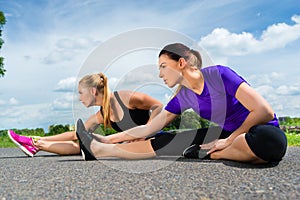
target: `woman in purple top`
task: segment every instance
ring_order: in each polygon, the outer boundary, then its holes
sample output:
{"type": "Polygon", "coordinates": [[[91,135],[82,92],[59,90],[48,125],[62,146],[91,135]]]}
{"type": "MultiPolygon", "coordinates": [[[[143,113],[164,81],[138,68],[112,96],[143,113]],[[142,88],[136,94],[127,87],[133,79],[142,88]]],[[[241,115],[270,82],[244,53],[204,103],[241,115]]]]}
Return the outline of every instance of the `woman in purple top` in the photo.
{"type": "Polygon", "coordinates": [[[241,77],[229,68],[222,66],[213,66],[202,69],[202,61],[199,52],[190,49],[184,45],[179,43],[168,45],[162,49],[159,55],[159,68],[160,72],[159,76],[163,79],[166,85],[171,88],[179,84],[176,94],[170,101],[162,112],[146,125],[136,127],[123,132],[101,138],[101,142],[97,141],[89,134],[85,131],[77,131],[78,136],[82,143],[82,149],[85,154],[89,154],[93,157],[101,157],[112,156],[130,159],[148,158],[163,155],[182,155],[188,158],[198,158],[209,157],[212,159],[225,159],[243,162],[248,162],[256,164],[270,162],[279,162],[285,154],[287,146],[287,142],[285,134],[281,131],[275,114],[271,107],[264,98],[260,95],[241,77]],[[203,118],[211,121],[218,125],[213,127],[202,129],[186,131],[176,134],[168,133],[157,135],[150,139],[142,141],[123,144],[117,142],[129,141],[139,138],[145,138],[161,129],[172,121],[187,109],[192,109],[203,118]]]}

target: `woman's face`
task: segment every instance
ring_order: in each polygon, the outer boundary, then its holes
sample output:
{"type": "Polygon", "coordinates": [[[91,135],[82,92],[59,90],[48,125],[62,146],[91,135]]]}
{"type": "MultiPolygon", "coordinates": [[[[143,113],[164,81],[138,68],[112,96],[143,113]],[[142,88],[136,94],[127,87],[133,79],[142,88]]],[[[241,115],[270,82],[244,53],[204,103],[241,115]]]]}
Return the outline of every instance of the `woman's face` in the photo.
{"type": "Polygon", "coordinates": [[[179,62],[176,61],[169,58],[167,55],[164,54],[159,57],[159,77],[163,79],[165,84],[169,86],[167,87],[173,88],[176,84],[180,84],[182,79],[182,75],[180,75],[180,73],[179,62]]]}
{"type": "Polygon", "coordinates": [[[84,87],[80,84],[78,86],[79,100],[87,107],[93,106],[95,102],[95,95],[93,94],[93,90],[92,88],[84,87]]]}

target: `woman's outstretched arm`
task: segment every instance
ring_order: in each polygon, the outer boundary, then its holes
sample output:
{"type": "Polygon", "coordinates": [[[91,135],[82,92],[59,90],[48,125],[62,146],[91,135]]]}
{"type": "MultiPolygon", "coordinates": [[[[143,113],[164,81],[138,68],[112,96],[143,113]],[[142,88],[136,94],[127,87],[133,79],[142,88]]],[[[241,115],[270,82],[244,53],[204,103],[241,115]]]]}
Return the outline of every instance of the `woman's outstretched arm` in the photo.
{"type": "Polygon", "coordinates": [[[176,118],[178,115],[169,112],[165,110],[163,110],[155,117],[148,124],[135,127],[131,129],[118,133],[112,135],[106,136],[106,142],[109,143],[115,143],[119,142],[128,141],[140,138],[144,138],[152,134],[157,132],[163,128],[176,118]]]}
{"type": "Polygon", "coordinates": [[[148,123],[157,115],[160,113],[163,107],[163,104],[158,100],[144,93],[138,92],[131,92],[130,94],[129,107],[135,109],[135,108],[145,110],[149,110],[151,114],[150,115],[148,123]]]}

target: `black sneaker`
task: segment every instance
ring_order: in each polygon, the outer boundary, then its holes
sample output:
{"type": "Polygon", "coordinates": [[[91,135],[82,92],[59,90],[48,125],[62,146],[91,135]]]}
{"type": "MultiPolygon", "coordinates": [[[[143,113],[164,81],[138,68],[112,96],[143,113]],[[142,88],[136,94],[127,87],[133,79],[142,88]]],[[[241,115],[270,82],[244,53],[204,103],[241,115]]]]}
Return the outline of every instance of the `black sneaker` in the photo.
{"type": "Polygon", "coordinates": [[[93,139],[94,139],[93,135],[86,131],[85,127],[81,119],[79,119],[77,120],[76,131],[76,135],[79,141],[80,148],[83,159],[87,161],[96,160],[97,160],[93,153],[92,152],[90,148],[90,145],[93,139]]]}
{"type": "Polygon", "coordinates": [[[206,159],[210,157],[210,155],[207,155],[208,150],[201,149],[199,145],[194,144],[190,146],[183,151],[183,156],[184,158],[195,159],[206,159]]]}

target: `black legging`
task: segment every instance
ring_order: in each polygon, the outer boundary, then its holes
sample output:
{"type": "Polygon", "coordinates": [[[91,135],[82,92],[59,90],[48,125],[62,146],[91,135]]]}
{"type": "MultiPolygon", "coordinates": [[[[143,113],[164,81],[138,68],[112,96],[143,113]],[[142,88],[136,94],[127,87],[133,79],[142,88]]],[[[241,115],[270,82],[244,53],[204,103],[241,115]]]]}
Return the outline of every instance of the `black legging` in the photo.
{"type": "MultiPolygon", "coordinates": [[[[216,139],[223,139],[228,137],[232,133],[224,130],[220,127],[211,127],[209,128],[199,129],[180,132],[175,134],[169,133],[164,133],[160,135],[155,136],[154,139],[151,139],[151,144],[153,149],[158,156],[164,155],[168,155],[181,156],[184,150],[188,147],[193,144],[199,145],[201,144],[210,142],[216,139]]],[[[258,125],[251,128],[245,137],[248,144],[250,148],[254,153],[258,157],[266,161],[280,161],[286,152],[287,144],[287,140],[285,135],[283,131],[279,128],[274,126],[268,125],[258,125]]]]}
{"type": "Polygon", "coordinates": [[[153,149],[156,153],[159,156],[164,155],[168,155],[181,156],[184,150],[188,147],[193,144],[199,145],[205,143],[203,142],[207,143],[219,138],[221,139],[226,138],[232,133],[224,130],[223,131],[221,127],[212,127],[210,128],[198,129],[179,132],[175,134],[173,133],[164,133],[154,137],[154,139],[151,139],[151,144],[153,149]]]}

